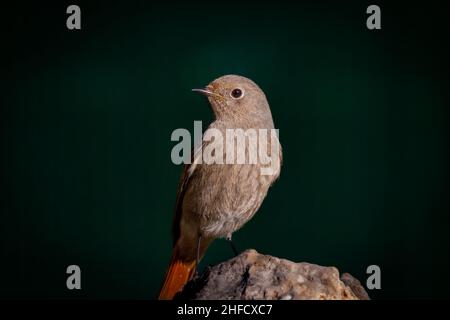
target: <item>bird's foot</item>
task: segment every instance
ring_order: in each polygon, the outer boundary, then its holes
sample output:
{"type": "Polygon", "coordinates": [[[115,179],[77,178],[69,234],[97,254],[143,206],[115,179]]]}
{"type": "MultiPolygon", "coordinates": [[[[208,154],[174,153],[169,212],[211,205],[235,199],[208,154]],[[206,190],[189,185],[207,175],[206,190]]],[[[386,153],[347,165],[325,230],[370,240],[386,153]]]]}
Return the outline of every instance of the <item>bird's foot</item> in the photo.
{"type": "Polygon", "coordinates": [[[226,235],[227,242],[228,240],[230,244],[232,249],[235,256],[238,256],[239,254],[238,250],[237,249],[232,240],[232,234],[230,233],[226,235]]]}

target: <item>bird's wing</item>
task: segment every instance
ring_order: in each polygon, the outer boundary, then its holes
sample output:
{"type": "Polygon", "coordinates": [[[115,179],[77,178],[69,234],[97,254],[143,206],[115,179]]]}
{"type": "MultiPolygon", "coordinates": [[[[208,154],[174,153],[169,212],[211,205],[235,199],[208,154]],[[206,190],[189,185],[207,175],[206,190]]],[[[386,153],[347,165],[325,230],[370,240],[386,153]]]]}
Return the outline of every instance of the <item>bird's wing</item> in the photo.
{"type": "Polygon", "coordinates": [[[193,154],[191,164],[185,164],[179,181],[176,199],[174,217],[172,227],[173,245],[175,245],[180,235],[180,222],[182,214],[182,206],[184,198],[185,193],[188,188],[189,184],[192,180],[195,170],[202,156],[202,151],[205,145],[205,142],[203,142],[202,147],[197,149],[193,154]]]}

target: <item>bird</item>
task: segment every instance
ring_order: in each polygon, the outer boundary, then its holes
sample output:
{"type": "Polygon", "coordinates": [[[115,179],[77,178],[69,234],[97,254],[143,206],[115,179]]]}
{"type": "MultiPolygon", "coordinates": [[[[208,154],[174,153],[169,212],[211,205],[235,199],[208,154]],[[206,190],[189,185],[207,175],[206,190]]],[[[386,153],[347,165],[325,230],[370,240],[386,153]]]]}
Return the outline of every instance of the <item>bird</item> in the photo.
{"type": "MultiPolygon", "coordinates": [[[[263,164],[261,160],[251,163],[205,163],[197,160],[201,157],[201,152],[194,150],[191,162],[184,165],[178,186],[172,230],[173,242],[172,256],[158,296],[158,300],[171,300],[193,276],[200,260],[209,246],[215,239],[222,238],[232,241],[232,234],[250,220],[258,210],[267,194],[269,188],[280,175],[282,156],[281,146],[277,134],[275,139],[266,139],[266,150],[271,150],[274,154],[273,172],[269,174],[260,174],[263,164]]],[[[205,148],[213,142],[205,140],[206,131],[215,130],[225,135],[229,129],[256,130],[275,130],[274,124],[268,101],[264,93],[256,83],[246,77],[235,75],[225,75],[216,79],[203,88],[193,90],[206,96],[213,112],[213,120],[203,135],[201,147],[205,148]]],[[[226,157],[227,148],[222,148],[226,157]]],[[[246,157],[250,151],[246,150],[246,157]]]]}

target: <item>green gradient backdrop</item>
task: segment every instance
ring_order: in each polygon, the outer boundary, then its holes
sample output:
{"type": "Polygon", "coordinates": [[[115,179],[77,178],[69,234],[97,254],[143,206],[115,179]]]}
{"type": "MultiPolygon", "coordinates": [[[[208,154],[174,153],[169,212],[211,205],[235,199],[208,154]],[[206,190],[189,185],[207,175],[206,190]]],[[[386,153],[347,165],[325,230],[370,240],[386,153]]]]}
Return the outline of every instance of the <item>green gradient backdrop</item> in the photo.
{"type": "MultiPolygon", "coordinates": [[[[97,4],[77,2],[82,8],[82,31],[68,31],[65,26],[67,2],[51,7],[39,4],[4,7],[2,21],[7,24],[2,47],[6,55],[2,83],[2,198],[0,233],[1,298],[154,298],[163,276],[171,249],[170,226],[180,168],[170,162],[171,132],[179,126],[193,130],[193,120],[212,120],[207,101],[189,90],[204,85],[220,75],[232,73],[248,76],[257,82],[267,94],[284,149],[284,165],[280,180],[275,184],[256,217],[234,236],[239,249],[249,248],[288,259],[335,266],[365,281],[367,265],[378,264],[382,272],[382,290],[368,292],[374,298],[448,297],[449,278],[441,275],[450,267],[448,144],[448,43],[449,35],[443,8],[431,2],[420,6],[382,4],[382,30],[372,32],[365,28],[367,2],[280,4],[220,3],[153,5],[143,1],[106,2],[97,4]],[[72,263],[82,267],[82,291],[67,291],[65,268],[72,263]]],[[[201,266],[229,259],[233,254],[224,240],[218,240],[210,249],[201,266]]]]}

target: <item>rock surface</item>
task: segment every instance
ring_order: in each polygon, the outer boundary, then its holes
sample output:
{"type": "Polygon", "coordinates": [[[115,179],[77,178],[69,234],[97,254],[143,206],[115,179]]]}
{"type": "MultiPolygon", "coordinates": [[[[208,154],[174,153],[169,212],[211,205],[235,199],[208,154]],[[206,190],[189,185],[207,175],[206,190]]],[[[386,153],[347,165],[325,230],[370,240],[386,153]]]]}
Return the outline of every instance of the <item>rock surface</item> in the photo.
{"type": "Polygon", "coordinates": [[[339,277],[339,271],[334,267],[325,267],[308,263],[295,263],[287,260],[260,254],[254,250],[247,250],[234,258],[209,268],[199,277],[192,280],[185,286],[184,290],[174,298],[179,299],[208,300],[239,300],[260,299],[269,300],[274,299],[289,300],[293,299],[304,300],[368,300],[369,296],[358,280],[346,273],[339,277]]]}

